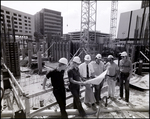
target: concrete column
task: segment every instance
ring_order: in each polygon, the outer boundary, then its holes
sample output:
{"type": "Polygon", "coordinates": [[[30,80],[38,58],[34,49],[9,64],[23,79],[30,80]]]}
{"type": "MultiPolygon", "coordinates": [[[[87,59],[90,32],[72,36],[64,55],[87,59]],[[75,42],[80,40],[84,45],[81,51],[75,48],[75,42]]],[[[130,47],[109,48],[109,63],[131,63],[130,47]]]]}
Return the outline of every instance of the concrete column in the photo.
{"type": "Polygon", "coordinates": [[[138,75],[142,75],[142,71],[143,61],[141,59],[139,62],[138,73],[138,75]]]}
{"type": "Polygon", "coordinates": [[[45,54],[46,48],[46,42],[43,42],[43,49],[44,57],[46,57],[46,52],[45,54]]]}
{"type": "Polygon", "coordinates": [[[38,66],[38,70],[39,72],[37,73],[41,74],[42,72],[42,63],[41,52],[39,51],[38,50],[37,55],[38,66]]]}
{"type": "Polygon", "coordinates": [[[29,41],[28,44],[28,66],[30,67],[31,66],[32,58],[32,42],[29,41]]]}

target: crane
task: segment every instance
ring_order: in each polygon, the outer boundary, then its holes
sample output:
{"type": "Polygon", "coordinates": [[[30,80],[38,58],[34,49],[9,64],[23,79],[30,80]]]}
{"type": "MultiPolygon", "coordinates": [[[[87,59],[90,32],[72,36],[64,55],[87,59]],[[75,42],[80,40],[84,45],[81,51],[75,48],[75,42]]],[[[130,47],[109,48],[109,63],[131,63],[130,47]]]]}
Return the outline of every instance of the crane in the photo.
{"type": "Polygon", "coordinates": [[[111,12],[110,25],[110,39],[111,41],[115,39],[116,37],[116,32],[117,24],[117,20],[118,6],[118,1],[112,1],[111,4],[111,12]]]}
{"type": "Polygon", "coordinates": [[[92,1],[83,0],[82,2],[81,0],[81,26],[80,35],[81,43],[81,47],[85,47],[84,48],[87,52],[87,53],[92,55],[92,53],[96,50],[91,48],[93,48],[93,43],[96,43],[96,18],[97,6],[97,2],[96,0],[92,1]],[[95,33],[93,34],[92,34],[92,30],[95,33]],[[90,43],[91,41],[92,43],[92,44],[90,43]],[[90,31],[91,33],[89,33],[90,31]]]}

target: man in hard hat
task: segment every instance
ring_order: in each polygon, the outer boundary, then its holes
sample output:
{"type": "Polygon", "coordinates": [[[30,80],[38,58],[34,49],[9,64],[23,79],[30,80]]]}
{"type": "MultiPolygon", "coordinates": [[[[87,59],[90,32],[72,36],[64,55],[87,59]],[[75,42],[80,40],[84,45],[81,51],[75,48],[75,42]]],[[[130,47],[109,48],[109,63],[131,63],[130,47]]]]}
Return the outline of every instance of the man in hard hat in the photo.
{"type": "MultiPolygon", "coordinates": [[[[97,54],[95,57],[95,61],[91,61],[90,63],[93,67],[94,71],[94,74],[96,77],[100,75],[105,69],[104,63],[101,61],[102,57],[101,54],[97,54]]],[[[96,101],[96,104],[99,105],[99,101],[101,100],[101,91],[104,81],[104,80],[98,85],[94,85],[95,91],[94,93],[96,101]]]]}
{"type": "Polygon", "coordinates": [[[80,89],[80,85],[83,85],[83,81],[82,81],[80,76],[79,69],[78,67],[81,62],[80,58],[77,56],[76,55],[73,59],[71,68],[68,70],[68,76],[70,84],[69,83],[69,88],[73,96],[73,105],[74,109],[78,109],[79,113],[82,118],[85,118],[86,116],[86,114],[82,106],[79,96],[80,89]]]}
{"type": "Polygon", "coordinates": [[[118,99],[122,99],[123,97],[123,83],[125,80],[125,100],[127,103],[128,105],[129,99],[129,81],[132,76],[132,63],[130,59],[128,58],[127,51],[126,53],[125,51],[121,53],[121,58],[122,58],[119,63],[120,73],[120,98],[118,99]]]}
{"type": "MultiPolygon", "coordinates": [[[[84,81],[92,79],[91,78],[91,77],[95,77],[94,74],[94,70],[92,65],[90,64],[89,64],[91,60],[91,56],[89,55],[85,55],[84,60],[84,62],[83,63],[79,65],[79,71],[81,76],[84,81]]],[[[86,89],[85,90],[85,95],[84,102],[86,105],[86,106],[90,107],[91,107],[91,105],[93,110],[97,110],[95,102],[96,102],[94,94],[90,84],[85,85],[86,89]]]]}
{"type": "Polygon", "coordinates": [[[61,117],[64,118],[68,118],[68,116],[66,110],[66,94],[65,89],[63,76],[64,76],[65,69],[66,69],[68,64],[68,60],[67,59],[63,57],[64,58],[60,58],[58,62],[59,63],[57,68],[51,71],[50,71],[47,73],[43,83],[43,89],[45,89],[45,86],[47,79],[51,78],[51,82],[53,87],[53,93],[57,101],[57,102],[59,105],[61,113],[61,117]]]}
{"type": "Polygon", "coordinates": [[[116,81],[119,74],[119,69],[118,65],[114,62],[114,57],[111,55],[110,55],[106,58],[108,58],[107,69],[106,78],[108,85],[108,97],[112,99],[113,100],[115,100],[114,93],[115,95],[115,91],[116,81]]]}

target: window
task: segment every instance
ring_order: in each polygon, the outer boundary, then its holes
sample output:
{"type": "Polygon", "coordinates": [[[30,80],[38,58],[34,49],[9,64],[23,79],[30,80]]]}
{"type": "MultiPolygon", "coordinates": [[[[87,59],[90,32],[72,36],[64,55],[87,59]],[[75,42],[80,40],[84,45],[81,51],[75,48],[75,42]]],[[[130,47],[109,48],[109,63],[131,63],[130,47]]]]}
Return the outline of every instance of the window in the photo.
{"type": "Polygon", "coordinates": [[[21,21],[20,23],[19,21],[19,25],[22,25],[21,21]]]}
{"type": "Polygon", "coordinates": [[[2,13],[4,13],[4,10],[1,10],[2,13]]]}
{"type": "Polygon", "coordinates": [[[10,20],[7,20],[8,23],[10,23],[10,20]]]}
{"type": "Polygon", "coordinates": [[[28,21],[28,23],[31,23],[31,21],[28,21]]]}
{"type": "Polygon", "coordinates": [[[28,29],[26,26],[25,29],[28,29]]]}
{"type": "Polygon", "coordinates": [[[25,31],[25,33],[28,33],[28,31],[25,31]]]}
{"type": "Polygon", "coordinates": [[[25,15],[24,18],[27,18],[25,15]]]}
{"type": "Polygon", "coordinates": [[[18,28],[18,26],[15,26],[15,28],[18,28]]]}
{"type": "Polygon", "coordinates": [[[10,16],[6,16],[6,18],[10,19],[10,16]]]}
{"type": "Polygon", "coordinates": [[[27,20],[23,20],[26,22],[27,22],[27,20]]]}
{"type": "Polygon", "coordinates": [[[14,12],[14,16],[17,16],[16,12],[15,14],[14,12]]]}
{"type": "Polygon", "coordinates": [[[19,30],[19,32],[22,32],[22,30],[19,30]]]}
{"type": "Polygon", "coordinates": [[[24,25],[27,26],[27,24],[24,25]]]}
{"type": "Polygon", "coordinates": [[[20,18],[19,21],[22,21],[20,18]]]}
{"type": "Polygon", "coordinates": [[[17,22],[14,22],[14,24],[17,24],[17,22]]]}
{"type": "Polygon", "coordinates": [[[29,16],[28,19],[31,19],[29,16]]]}
{"type": "Polygon", "coordinates": [[[27,26],[32,26],[30,24],[27,26]]]}
{"type": "Polygon", "coordinates": [[[21,15],[17,15],[20,17],[21,17],[21,15]]]}
{"type": "Polygon", "coordinates": [[[10,14],[10,12],[6,11],[6,14],[10,14]]]}
{"type": "Polygon", "coordinates": [[[19,26],[19,28],[22,28],[22,26],[19,26]]]}
{"type": "Polygon", "coordinates": [[[31,33],[31,31],[28,32],[31,33]]]}
{"type": "Polygon", "coordinates": [[[7,27],[11,27],[11,25],[9,24],[7,24],[7,27]]]}
{"type": "Polygon", "coordinates": [[[17,20],[16,16],[15,18],[14,16],[14,20],[17,20]]]}
{"type": "Polygon", "coordinates": [[[18,32],[18,30],[15,30],[15,32],[18,32]]]}

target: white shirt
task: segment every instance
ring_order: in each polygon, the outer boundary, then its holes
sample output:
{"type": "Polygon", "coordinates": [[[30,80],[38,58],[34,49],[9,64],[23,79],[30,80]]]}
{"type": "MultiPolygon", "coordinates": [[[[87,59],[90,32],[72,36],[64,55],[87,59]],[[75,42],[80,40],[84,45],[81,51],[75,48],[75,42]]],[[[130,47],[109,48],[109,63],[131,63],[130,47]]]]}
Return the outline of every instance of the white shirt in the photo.
{"type": "Polygon", "coordinates": [[[107,68],[108,72],[107,70],[107,75],[114,76],[118,73],[117,72],[119,69],[118,65],[114,62],[112,64],[110,63],[107,64],[107,68]]]}
{"type": "MultiPolygon", "coordinates": [[[[87,64],[85,62],[79,65],[79,71],[81,76],[86,78],[87,77],[87,73],[86,68],[87,70],[87,64]]],[[[89,78],[93,72],[94,74],[94,70],[93,67],[89,62],[88,66],[89,70],[89,78]]]]}
{"type": "Polygon", "coordinates": [[[96,63],[96,61],[92,61],[89,63],[93,66],[94,72],[95,75],[98,76],[105,70],[104,65],[104,64],[101,60],[99,64],[96,63]]]}

